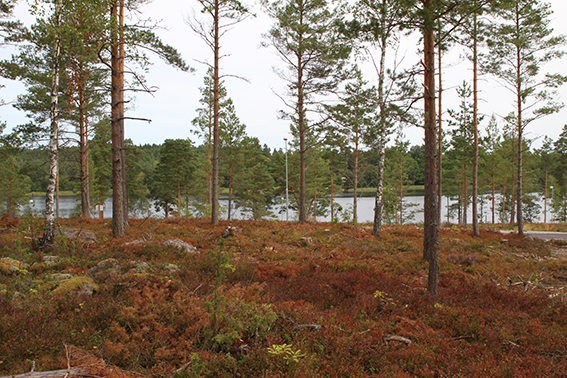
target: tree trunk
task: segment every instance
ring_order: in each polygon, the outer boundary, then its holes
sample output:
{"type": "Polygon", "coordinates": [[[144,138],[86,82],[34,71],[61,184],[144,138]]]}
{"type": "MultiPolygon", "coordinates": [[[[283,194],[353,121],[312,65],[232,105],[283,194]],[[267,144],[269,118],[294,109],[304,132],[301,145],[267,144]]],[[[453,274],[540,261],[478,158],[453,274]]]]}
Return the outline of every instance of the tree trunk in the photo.
{"type": "Polygon", "coordinates": [[[124,228],[128,227],[129,208],[128,203],[127,177],[126,164],[125,133],[125,127],[124,123],[125,113],[124,106],[125,102],[124,95],[125,56],[124,24],[125,0],[120,0],[119,17],[119,53],[120,59],[118,60],[120,77],[120,84],[121,88],[119,105],[121,117],[120,126],[120,149],[122,170],[121,168],[122,176],[122,188],[123,198],[122,202],[123,210],[123,216],[124,228]]]}
{"type": "Polygon", "coordinates": [[[385,157],[385,147],[386,141],[385,130],[382,126],[380,133],[379,158],[377,180],[377,189],[375,201],[375,210],[374,217],[373,234],[380,238],[381,235],[382,226],[383,220],[383,187],[384,179],[385,157]]]}
{"type": "Polygon", "coordinates": [[[442,22],[438,21],[439,30],[438,47],[438,67],[439,71],[438,76],[439,76],[438,91],[438,156],[438,165],[437,169],[438,173],[438,205],[439,226],[441,223],[441,211],[442,195],[443,173],[443,148],[442,111],[442,94],[443,90],[442,81],[442,54],[441,27],[441,23],[442,22]]]}
{"type": "MultiPolygon", "coordinates": [[[[54,243],[55,220],[53,208],[54,202],[54,193],[57,185],[58,167],[58,136],[59,132],[58,117],[58,101],[60,65],[61,38],[59,34],[59,30],[57,30],[55,50],[54,53],[54,63],[52,73],[51,100],[50,113],[51,126],[49,147],[50,153],[50,172],[48,185],[46,193],[46,204],[44,232],[40,245],[44,247],[52,247],[54,243]]],[[[61,1],[57,0],[55,4],[56,20],[57,28],[59,28],[61,21],[61,1]]]]}
{"type": "Polygon", "coordinates": [[[476,7],[477,1],[475,0],[474,3],[473,28],[473,117],[474,149],[472,187],[472,218],[473,236],[479,236],[479,230],[477,209],[478,185],[478,167],[479,151],[478,128],[478,68],[477,45],[477,12],[476,7]]]}
{"type": "Polygon", "coordinates": [[[403,157],[404,156],[400,155],[400,173],[399,177],[400,181],[399,184],[400,194],[399,199],[400,197],[399,208],[399,224],[403,226],[403,157]]]}
{"type": "Polygon", "coordinates": [[[359,149],[358,142],[359,134],[357,129],[356,136],[355,151],[354,155],[355,161],[354,173],[353,204],[353,224],[357,224],[357,211],[358,189],[358,184],[359,162],[359,149]]]}
{"type": "Polygon", "coordinates": [[[178,179],[177,192],[177,211],[178,217],[180,213],[181,215],[181,179],[178,179]]]}
{"type": "Polygon", "coordinates": [[[436,296],[439,271],[439,223],[438,210],[436,156],[436,121],[435,86],[435,53],[433,7],[432,0],[424,0],[424,81],[425,91],[424,95],[425,121],[425,154],[424,158],[425,162],[424,225],[424,245],[423,256],[425,260],[429,261],[428,286],[428,291],[431,295],[436,296]]]}
{"type": "Polygon", "coordinates": [[[228,213],[227,218],[230,222],[231,218],[232,204],[232,195],[233,167],[232,156],[229,165],[229,183],[228,202],[228,213]]]}
{"type": "Polygon", "coordinates": [[[465,161],[463,172],[463,224],[466,229],[468,222],[468,192],[467,171],[467,165],[465,161]]]}
{"type": "Polygon", "coordinates": [[[334,215],[334,186],[333,167],[333,161],[331,157],[330,160],[330,178],[331,194],[330,192],[331,198],[330,208],[331,214],[331,221],[333,222],[335,218],[334,215]]]}
{"type": "Polygon", "coordinates": [[[515,177],[513,174],[512,181],[512,185],[510,195],[511,195],[511,199],[510,204],[511,204],[511,208],[510,213],[511,211],[510,220],[510,225],[514,225],[513,224],[516,218],[515,208],[516,210],[515,203],[515,199],[514,195],[515,195],[514,191],[515,181],[515,177]]]}
{"type": "Polygon", "coordinates": [[[383,200],[384,171],[385,165],[386,132],[386,110],[384,94],[384,83],[386,71],[385,67],[387,35],[382,36],[381,50],[379,66],[378,91],[378,103],[380,111],[380,126],[379,159],[377,177],[377,189],[375,201],[374,219],[373,230],[373,234],[380,238],[383,221],[383,211],[384,207],[383,200]]]}
{"type": "Polygon", "coordinates": [[[545,185],[544,204],[544,224],[547,223],[547,208],[548,190],[548,169],[546,165],[545,172],[545,185]]]}
{"type": "Polygon", "coordinates": [[[493,164],[492,167],[492,224],[495,224],[495,180],[495,164],[493,164]]]}
{"type": "Polygon", "coordinates": [[[212,170],[212,195],[211,202],[212,206],[211,221],[213,225],[219,224],[219,205],[218,200],[219,192],[218,188],[219,168],[219,95],[220,97],[219,88],[219,64],[220,56],[219,52],[220,48],[219,41],[220,40],[219,27],[220,18],[219,11],[219,0],[215,0],[214,19],[214,81],[213,93],[214,99],[213,120],[213,147],[212,170]]]}
{"type": "Polygon", "coordinates": [[[80,81],[78,90],[79,98],[79,118],[80,160],[81,204],[81,212],[83,217],[88,218],[92,217],[90,209],[90,192],[89,183],[88,160],[88,132],[85,112],[84,85],[83,81],[80,81]]]}
{"type": "Polygon", "coordinates": [[[124,120],[124,81],[123,62],[124,56],[120,53],[123,51],[120,46],[123,42],[121,35],[121,31],[122,25],[120,21],[123,7],[123,0],[119,0],[112,5],[112,16],[117,22],[112,34],[111,56],[112,78],[111,102],[112,102],[111,126],[112,130],[112,173],[113,195],[113,235],[116,237],[122,237],[125,233],[126,222],[124,208],[125,197],[124,188],[124,173],[123,154],[124,144],[123,140],[124,120]]]}
{"type": "Polygon", "coordinates": [[[298,84],[297,88],[298,94],[298,131],[300,143],[299,149],[300,157],[299,168],[300,172],[300,176],[298,213],[299,223],[303,224],[307,221],[306,208],[306,185],[305,156],[306,150],[305,135],[306,131],[304,115],[303,86],[303,72],[302,68],[303,66],[302,57],[298,55],[298,84]]]}

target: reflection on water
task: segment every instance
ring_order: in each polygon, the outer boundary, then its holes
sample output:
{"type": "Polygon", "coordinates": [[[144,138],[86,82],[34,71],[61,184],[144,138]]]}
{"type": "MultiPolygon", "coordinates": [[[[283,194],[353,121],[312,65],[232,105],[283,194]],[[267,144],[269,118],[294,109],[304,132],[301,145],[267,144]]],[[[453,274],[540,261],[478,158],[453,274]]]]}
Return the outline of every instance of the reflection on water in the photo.
{"type": "MultiPolygon", "coordinates": [[[[59,216],[64,218],[80,215],[80,205],[79,198],[74,196],[65,196],[59,198],[59,216]]],[[[357,199],[358,211],[358,221],[361,223],[372,222],[374,217],[374,197],[361,197],[357,199]]],[[[32,197],[29,204],[23,206],[22,211],[25,214],[32,214],[36,216],[42,216],[45,210],[45,197],[32,197]]],[[[424,196],[409,196],[404,198],[407,204],[415,204],[418,211],[410,222],[413,223],[418,223],[423,221],[423,210],[424,196]]],[[[348,197],[335,197],[335,203],[343,209],[343,214],[351,214],[351,211],[353,203],[353,196],[348,197]]],[[[479,201],[479,214],[481,214],[484,222],[490,222],[492,218],[492,213],[488,201],[479,201]]],[[[279,220],[285,221],[286,217],[285,204],[272,207],[272,211],[279,220]]],[[[105,201],[103,214],[106,219],[112,217],[112,198],[110,197],[105,201]]],[[[446,222],[447,216],[447,207],[453,203],[444,196],[441,206],[442,219],[446,222]]],[[[129,214],[134,217],[144,217],[149,215],[162,218],[165,214],[161,211],[157,213],[152,205],[150,209],[150,214],[129,214]]],[[[244,213],[237,209],[232,214],[232,219],[246,219],[250,218],[250,214],[244,213]]],[[[220,199],[219,204],[221,209],[226,209],[228,204],[227,199],[220,199]]],[[[296,220],[296,213],[291,209],[289,209],[289,220],[296,220]]],[[[331,221],[329,213],[326,217],[318,217],[317,221],[331,221]]],[[[470,207],[468,213],[468,223],[471,224],[472,214],[470,207]]],[[[334,215],[341,221],[353,220],[351,215],[346,220],[340,216],[334,215]]],[[[93,217],[98,217],[98,211],[93,209],[92,213],[93,217]]],[[[537,221],[543,222],[543,214],[540,214],[537,221]]],[[[221,215],[221,219],[226,219],[226,211],[221,215]]],[[[547,220],[552,219],[548,207],[548,213],[547,220]]],[[[543,198],[539,203],[543,210],[543,198]]],[[[449,220],[456,224],[456,219],[454,218],[449,220]]],[[[498,215],[495,220],[498,222],[498,215]]]]}

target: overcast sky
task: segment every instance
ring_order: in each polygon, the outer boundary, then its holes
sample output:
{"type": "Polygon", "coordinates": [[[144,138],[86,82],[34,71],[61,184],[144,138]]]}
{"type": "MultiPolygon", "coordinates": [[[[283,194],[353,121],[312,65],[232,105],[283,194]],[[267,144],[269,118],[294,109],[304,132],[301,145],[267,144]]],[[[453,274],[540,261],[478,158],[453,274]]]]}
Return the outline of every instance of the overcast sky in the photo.
{"type": "MultiPolygon", "coordinates": [[[[161,21],[161,29],[156,32],[165,42],[177,48],[189,64],[197,70],[193,73],[182,72],[157,60],[146,76],[149,84],[160,88],[152,95],[139,93],[134,102],[135,108],[129,110],[128,116],[153,119],[151,124],[137,121],[126,121],[126,137],[132,139],[135,144],[161,143],[166,139],[187,138],[196,139],[192,132],[191,120],[196,116],[195,109],[199,107],[200,90],[207,67],[197,61],[212,61],[212,53],[201,39],[193,33],[184,21],[193,13],[201,16],[198,2],[185,0],[155,0],[143,8],[143,16],[161,21]]],[[[283,95],[285,91],[285,83],[274,73],[273,68],[285,69],[285,65],[272,49],[260,47],[262,37],[270,28],[272,21],[263,14],[259,6],[251,4],[252,11],[258,16],[246,19],[225,35],[221,41],[221,53],[227,56],[220,61],[223,73],[247,78],[249,82],[230,77],[224,78],[229,97],[233,99],[238,117],[247,127],[248,135],[258,137],[262,144],[266,143],[272,148],[284,148],[283,138],[290,138],[288,121],[278,119],[278,111],[285,106],[275,93],[283,95]]],[[[485,125],[493,112],[503,117],[513,109],[513,95],[500,87],[494,79],[487,77],[480,82],[481,99],[480,111],[488,115],[484,120],[485,125]]],[[[444,72],[444,102],[447,107],[456,108],[458,104],[455,88],[465,80],[472,81],[470,63],[461,59],[458,50],[447,59],[447,67],[444,72]]],[[[567,109],[558,114],[544,118],[528,126],[527,137],[532,139],[547,135],[556,140],[566,122],[567,109]]],[[[552,26],[557,34],[567,34],[567,2],[563,0],[550,0],[554,12],[552,26]]],[[[8,127],[26,122],[25,116],[10,106],[5,106],[0,109],[0,118],[8,123],[8,127]]],[[[2,80],[6,87],[0,91],[0,96],[7,101],[14,100],[17,94],[24,92],[23,85],[2,80]]],[[[403,44],[400,53],[406,55],[405,61],[412,64],[418,59],[415,55],[416,44],[414,39],[403,44]]],[[[409,127],[404,132],[412,144],[421,144],[423,139],[423,128],[409,127]]],[[[548,71],[567,75],[567,57],[548,66],[548,71]]],[[[29,21],[26,11],[26,2],[21,2],[17,10],[18,17],[29,21]]],[[[561,90],[561,101],[567,102],[567,87],[561,90]]],[[[368,66],[364,74],[370,79],[374,78],[368,66]]],[[[9,57],[9,50],[0,51],[0,57],[9,57]]]]}

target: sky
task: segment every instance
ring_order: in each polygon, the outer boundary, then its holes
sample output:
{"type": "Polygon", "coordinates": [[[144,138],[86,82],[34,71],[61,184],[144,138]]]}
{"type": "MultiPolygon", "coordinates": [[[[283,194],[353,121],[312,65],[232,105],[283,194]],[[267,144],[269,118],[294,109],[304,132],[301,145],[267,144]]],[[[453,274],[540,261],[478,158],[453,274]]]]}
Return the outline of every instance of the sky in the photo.
{"type": "MultiPolygon", "coordinates": [[[[198,88],[202,86],[207,67],[203,62],[212,63],[212,51],[190,28],[185,21],[192,16],[201,17],[199,2],[192,0],[155,0],[142,8],[142,18],[150,18],[154,21],[159,21],[160,28],[155,31],[165,42],[177,48],[189,65],[196,69],[194,73],[184,72],[165,64],[156,57],[146,76],[149,85],[159,87],[158,91],[152,94],[138,93],[127,111],[129,117],[153,119],[151,123],[127,120],[124,134],[136,144],[160,144],[166,139],[189,138],[200,144],[193,132],[191,122],[195,117],[201,95],[198,88]]],[[[274,72],[274,68],[285,70],[285,65],[273,49],[260,46],[264,35],[270,29],[272,22],[262,11],[260,7],[243,1],[257,16],[248,18],[233,27],[221,40],[221,72],[228,76],[224,79],[228,94],[234,102],[237,115],[246,126],[248,135],[255,137],[272,148],[284,148],[284,138],[291,139],[289,121],[278,118],[278,111],[286,107],[279,96],[285,95],[286,83],[274,72]],[[246,78],[246,81],[232,76],[246,78]]],[[[491,114],[504,116],[513,109],[513,95],[501,87],[493,78],[483,77],[479,84],[480,112],[487,115],[481,127],[487,124],[491,114]]],[[[459,106],[455,88],[462,84],[463,80],[472,81],[471,64],[463,60],[459,51],[455,51],[445,59],[443,102],[445,107],[455,109],[459,106]]],[[[556,140],[567,120],[567,108],[559,113],[534,122],[526,129],[526,137],[535,140],[534,147],[538,146],[544,134],[556,140]]],[[[551,24],[557,34],[567,34],[567,2],[563,0],[551,0],[554,13],[551,24]]],[[[8,128],[27,122],[25,115],[8,105],[0,108],[0,118],[8,123],[8,128]]],[[[26,89],[19,83],[0,80],[6,87],[0,90],[0,96],[6,101],[12,101],[26,89]]],[[[405,55],[405,61],[412,65],[421,58],[415,55],[416,37],[402,42],[398,55],[405,55]]],[[[418,127],[408,127],[403,131],[412,145],[423,143],[423,129],[418,127]]],[[[567,75],[567,57],[548,65],[544,70],[567,75]]],[[[27,13],[27,2],[20,2],[16,11],[16,17],[28,23],[34,21],[27,13]]],[[[373,85],[374,76],[370,65],[366,63],[363,67],[363,74],[373,85]]],[[[567,102],[567,85],[561,89],[560,101],[567,102]]],[[[0,51],[0,58],[10,57],[10,50],[5,48],[0,51]]]]}

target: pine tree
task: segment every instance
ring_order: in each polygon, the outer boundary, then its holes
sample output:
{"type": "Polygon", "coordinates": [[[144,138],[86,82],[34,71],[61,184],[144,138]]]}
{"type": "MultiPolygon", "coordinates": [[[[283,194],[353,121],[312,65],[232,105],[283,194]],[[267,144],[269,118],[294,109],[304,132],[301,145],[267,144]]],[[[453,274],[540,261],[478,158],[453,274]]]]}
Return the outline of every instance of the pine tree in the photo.
{"type": "Polygon", "coordinates": [[[280,76],[288,83],[288,96],[294,100],[288,106],[291,110],[282,112],[283,116],[291,120],[293,133],[298,142],[299,164],[298,213],[299,223],[307,222],[306,193],[307,189],[306,162],[306,153],[312,146],[307,141],[313,137],[315,121],[309,122],[308,112],[313,110],[318,97],[326,95],[336,88],[343,63],[350,53],[350,48],[343,40],[336,27],[336,10],[331,12],[325,0],[279,0],[272,3],[263,2],[267,12],[275,23],[268,33],[266,45],[273,46],[287,66],[290,74],[279,72],[280,76]]]}
{"type": "Polygon", "coordinates": [[[515,128],[517,145],[516,190],[516,206],[518,229],[519,234],[524,234],[523,223],[522,204],[524,189],[523,171],[524,143],[524,132],[527,126],[535,120],[558,111],[563,105],[553,100],[556,96],[555,89],[567,81],[567,77],[557,74],[541,75],[540,70],[543,64],[560,57],[565,53],[559,49],[565,44],[565,36],[552,36],[553,31],[549,26],[551,11],[550,6],[539,1],[525,0],[502,0],[494,3],[493,11],[499,22],[491,26],[488,38],[489,55],[485,59],[484,70],[500,79],[503,83],[515,96],[515,109],[506,117],[506,121],[515,128]]]}

